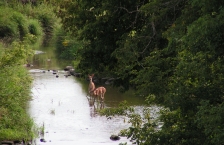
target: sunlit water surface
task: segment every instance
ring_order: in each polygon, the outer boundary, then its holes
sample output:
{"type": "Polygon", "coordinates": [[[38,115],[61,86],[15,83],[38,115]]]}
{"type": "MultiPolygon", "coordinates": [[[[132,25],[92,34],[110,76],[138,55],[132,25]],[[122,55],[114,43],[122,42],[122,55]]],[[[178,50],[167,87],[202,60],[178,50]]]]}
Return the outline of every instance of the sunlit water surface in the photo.
{"type": "MultiPolygon", "coordinates": [[[[36,144],[41,145],[41,144],[50,145],[77,145],[81,144],[92,145],[117,145],[122,142],[123,143],[127,142],[128,144],[132,144],[128,139],[122,138],[118,141],[113,141],[109,139],[112,134],[118,134],[120,130],[128,127],[130,125],[126,122],[124,122],[124,117],[115,117],[111,119],[108,119],[104,116],[100,116],[95,113],[94,107],[90,106],[86,97],[86,90],[75,77],[71,76],[66,78],[64,75],[65,74],[64,70],[59,72],[59,76],[57,79],[52,73],[52,71],[45,71],[38,69],[31,69],[30,72],[34,79],[32,91],[33,98],[30,103],[30,114],[34,119],[35,123],[39,126],[44,126],[45,132],[44,138],[47,142],[40,142],[40,138],[36,138],[36,144]]],[[[116,95],[115,99],[111,97],[107,98],[106,99],[107,95],[105,95],[105,107],[118,103],[124,99],[122,96],[116,95]],[[115,100],[117,96],[121,99],[115,100]]]]}
{"type": "MultiPolygon", "coordinates": [[[[32,89],[32,99],[30,103],[29,113],[39,127],[44,127],[44,137],[39,136],[35,141],[35,145],[102,145],[116,145],[127,142],[128,145],[133,144],[127,138],[123,137],[117,141],[110,140],[110,136],[113,134],[117,135],[121,129],[128,128],[130,125],[124,117],[114,117],[109,119],[104,116],[99,116],[96,112],[93,106],[90,106],[87,98],[86,97],[88,86],[88,80],[80,79],[73,76],[65,77],[66,72],[63,69],[64,65],[60,65],[67,62],[57,60],[53,51],[45,48],[45,52],[37,50],[32,62],[33,66],[30,70],[30,74],[34,79],[32,89]],[[53,69],[58,70],[58,79],[52,72],[53,69]],[[40,138],[44,138],[46,142],[41,142],[40,138]]],[[[121,102],[125,100],[138,111],[142,111],[144,103],[144,99],[137,97],[135,97],[133,91],[129,91],[125,93],[120,93],[117,89],[107,85],[103,85],[107,90],[104,103],[105,107],[116,107],[121,102]]],[[[157,111],[152,110],[152,113],[157,111]]]]}

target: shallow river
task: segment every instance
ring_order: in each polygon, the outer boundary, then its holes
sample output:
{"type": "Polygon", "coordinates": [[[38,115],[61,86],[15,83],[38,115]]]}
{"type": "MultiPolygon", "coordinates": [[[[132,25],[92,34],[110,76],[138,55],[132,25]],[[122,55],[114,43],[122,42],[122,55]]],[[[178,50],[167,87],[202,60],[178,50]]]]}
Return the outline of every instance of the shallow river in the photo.
{"type": "MultiPolygon", "coordinates": [[[[48,54],[37,54],[45,59],[39,59],[33,61],[34,65],[30,70],[30,75],[34,78],[32,90],[32,99],[30,102],[30,107],[29,111],[35,122],[40,127],[44,125],[44,137],[37,138],[35,142],[38,145],[86,145],[116,145],[127,142],[128,145],[132,144],[129,140],[123,137],[117,141],[110,140],[110,136],[113,134],[118,134],[121,129],[127,128],[129,124],[125,122],[123,117],[115,117],[111,119],[108,119],[104,116],[100,116],[95,112],[94,107],[89,105],[88,99],[86,97],[88,85],[88,80],[82,80],[73,76],[67,77],[64,76],[66,72],[55,63],[49,66],[49,59],[44,58],[48,54]],[[55,68],[59,70],[58,75],[58,79],[51,71],[55,68]],[[41,142],[40,138],[44,138],[46,142],[41,142]]],[[[107,90],[105,97],[105,107],[114,107],[122,101],[126,100],[133,106],[138,109],[140,109],[145,100],[137,98],[133,94],[133,92],[121,93],[116,89],[109,86],[104,86],[107,90]]],[[[54,61],[51,57],[50,61],[54,61]]]]}

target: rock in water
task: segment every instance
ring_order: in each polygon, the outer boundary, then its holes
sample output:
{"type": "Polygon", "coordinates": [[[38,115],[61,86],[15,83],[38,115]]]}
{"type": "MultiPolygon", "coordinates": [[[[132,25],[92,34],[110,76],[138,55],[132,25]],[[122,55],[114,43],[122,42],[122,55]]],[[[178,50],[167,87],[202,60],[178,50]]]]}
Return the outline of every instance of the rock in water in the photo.
{"type": "Polygon", "coordinates": [[[46,142],[46,140],[42,138],[39,140],[42,142],[46,142]]]}
{"type": "Polygon", "coordinates": [[[112,135],[111,134],[110,139],[114,141],[119,140],[120,140],[120,137],[117,135],[112,135]]]}

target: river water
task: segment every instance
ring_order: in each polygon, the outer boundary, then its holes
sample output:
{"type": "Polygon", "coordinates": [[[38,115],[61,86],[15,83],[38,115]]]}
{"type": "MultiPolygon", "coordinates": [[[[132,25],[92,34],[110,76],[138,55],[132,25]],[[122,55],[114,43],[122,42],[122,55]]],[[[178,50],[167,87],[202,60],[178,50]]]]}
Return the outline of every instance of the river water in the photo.
{"type": "MultiPolygon", "coordinates": [[[[44,128],[44,136],[40,136],[35,140],[35,144],[40,145],[90,145],[116,145],[127,142],[128,144],[132,144],[127,138],[123,137],[117,141],[110,140],[110,136],[113,134],[117,135],[120,130],[130,126],[124,118],[125,117],[114,117],[109,119],[104,116],[100,116],[95,112],[95,108],[89,105],[88,99],[86,97],[89,82],[83,79],[77,78],[73,76],[65,77],[66,72],[63,69],[63,67],[53,54],[50,54],[46,52],[35,55],[35,56],[32,62],[34,66],[29,69],[31,75],[34,79],[32,89],[32,99],[29,106],[30,106],[29,113],[39,127],[44,128]],[[58,70],[58,78],[52,71],[53,69],[58,70]],[[47,142],[41,142],[40,139],[43,139],[47,142]]],[[[144,102],[144,100],[134,96],[132,91],[121,93],[115,88],[105,85],[107,91],[105,95],[105,107],[114,107],[122,101],[126,100],[133,106],[138,109],[141,109],[144,102]]]]}

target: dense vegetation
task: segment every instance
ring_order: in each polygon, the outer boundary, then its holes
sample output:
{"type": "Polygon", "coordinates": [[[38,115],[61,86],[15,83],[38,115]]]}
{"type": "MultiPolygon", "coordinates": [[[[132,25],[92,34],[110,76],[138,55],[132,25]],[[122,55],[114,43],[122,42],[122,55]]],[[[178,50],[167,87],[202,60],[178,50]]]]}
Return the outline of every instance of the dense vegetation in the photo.
{"type": "Polygon", "coordinates": [[[25,45],[16,43],[18,44],[14,44],[12,48],[11,47],[6,50],[2,47],[0,48],[1,52],[0,57],[0,82],[1,80],[0,88],[1,92],[0,97],[0,136],[0,141],[9,139],[14,140],[23,140],[21,139],[30,140],[34,137],[34,133],[32,129],[34,125],[32,120],[27,113],[26,108],[27,110],[27,103],[30,98],[30,94],[31,82],[32,80],[28,74],[27,70],[21,65],[25,63],[27,57],[31,54],[25,45]]]}
{"type": "Polygon", "coordinates": [[[223,128],[224,116],[223,112],[224,108],[224,83],[224,61],[224,45],[223,41],[224,35],[224,1],[212,0],[154,0],[146,1],[142,0],[138,1],[134,0],[92,1],[67,0],[60,3],[60,7],[57,8],[57,15],[61,17],[63,26],[67,32],[71,33],[83,45],[76,51],[80,62],[77,68],[85,74],[94,72],[98,74],[105,75],[116,78],[115,85],[125,89],[132,87],[136,89],[139,95],[146,97],[149,103],[163,106],[166,109],[161,112],[160,121],[164,123],[161,130],[155,130],[151,121],[146,118],[139,116],[130,116],[131,120],[138,123],[133,125],[125,134],[129,137],[133,137],[139,144],[156,145],[154,144],[179,145],[187,145],[191,144],[198,145],[211,145],[224,144],[224,138],[223,128]]]}
{"type": "Polygon", "coordinates": [[[59,28],[56,24],[59,24],[59,21],[54,14],[53,10],[53,6],[46,3],[36,3],[36,5],[30,4],[32,3],[23,4],[19,1],[9,1],[5,0],[0,2],[0,83],[0,131],[0,141],[5,140],[20,140],[28,141],[34,138],[36,131],[37,127],[29,115],[27,111],[28,107],[28,103],[31,98],[31,90],[32,80],[25,65],[32,62],[33,50],[38,48],[42,46],[49,46],[53,39],[51,37],[55,35],[55,31],[59,28]]]}
{"type": "MultiPolygon", "coordinates": [[[[132,126],[122,134],[130,137],[139,144],[156,145],[185,145],[194,144],[213,145],[224,144],[224,113],[224,90],[224,64],[224,51],[223,47],[224,29],[224,1],[212,0],[161,0],[139,1],[131,0],[127,1],[121,0],[107,1],[51,0],[35,1],[31,4],[22,4],[16,0],[0,2],[0,71],[1,89],[0,102],[0,139],[28,139],[33,136],[31,129],[32,121],[26,113],[26,108],[31,82],[26,70],[22,66],[28,59],[31,48],[50,45],[52,38],[55,38],[60,57],[78,61],[76,69],[85,74],[91,73],[116,78],[115,85],[126,91],[131,87],[137,90],[137,95],[145,97],[149,105],[155,104],[164,107],[158,121],[164,122],[161,130],[155,129],[156,122],[151,121],[148,109],[144,113],[144,117],[137,114],[129,114],[132,126]],[[60,27],[58,19],[54,16],[53,9],[61,19],[64,30],[56,29],[60,27]]],[[[115,113],[119,113],[128,108],[122,106],[119,111],[111,110],[115,113]]]]}

